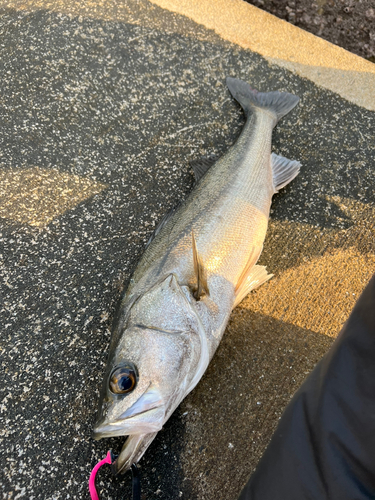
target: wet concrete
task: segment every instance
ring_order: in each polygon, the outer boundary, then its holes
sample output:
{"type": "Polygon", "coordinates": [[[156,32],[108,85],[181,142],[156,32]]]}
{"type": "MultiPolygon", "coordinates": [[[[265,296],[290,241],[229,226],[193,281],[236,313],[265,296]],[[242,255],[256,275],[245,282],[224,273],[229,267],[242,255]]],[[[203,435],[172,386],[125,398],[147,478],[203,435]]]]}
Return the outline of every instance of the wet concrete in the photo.
{"type": "MultiPolygon", "coordinates": [[[[224,153],[238,136],[245,118],[225,87],[226,75],[242,78],[261,90],[285,90],[301,96],[300,105],[281,121],[274,133],[274,152],[301,161],[303,167],[297,179],[274,198],[269,231],[261,260],[276,277],[244,300],[233,313],[226,334],[202,381],[181,405],[152,444],[140,464],[144,499],[234,499],[255,467],[288,400],[309,371],[330,346],[375,267],[373,170],[375,114],[284,69],[270,64],[258,54],[242,48],[186,18],[139,0],[127,5],[132,18],[117,21],[93,15],[80,16],[46,3],[24,11],[15,4],[1,11],[0,183],[1,339],[2,384],[1,483],[3,498],[88,498],[87,481],[91,469],[110,447],[119,452],[123,439],[94,442],[91,437],[112,322],[117,303],[153,229],[162,216],[193,188],[193,176],[188,161],[204,155],[224,153]]],[[[108,470],[101,471],[98,482],[102,498],[130,497],[130,476],[112,480],[108,470]]]]}

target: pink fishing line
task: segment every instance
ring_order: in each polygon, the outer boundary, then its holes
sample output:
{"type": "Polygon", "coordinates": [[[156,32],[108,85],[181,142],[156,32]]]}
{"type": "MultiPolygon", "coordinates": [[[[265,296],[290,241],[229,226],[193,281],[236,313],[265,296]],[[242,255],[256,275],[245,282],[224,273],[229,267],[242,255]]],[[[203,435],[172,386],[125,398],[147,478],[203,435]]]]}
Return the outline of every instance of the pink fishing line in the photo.
{"type": "Polygon", "coordinates": [[[95,478],[97,473],[101,466],[107,463],[110,464],[112,463],[111,457],[111,453],[112,452],[108,451],[107,456],[96,465],[93,469],[90,475],[89,482],[89,490],[91,497],[92,500],[100,500],[96,490],[95,482],[95,478]]]}

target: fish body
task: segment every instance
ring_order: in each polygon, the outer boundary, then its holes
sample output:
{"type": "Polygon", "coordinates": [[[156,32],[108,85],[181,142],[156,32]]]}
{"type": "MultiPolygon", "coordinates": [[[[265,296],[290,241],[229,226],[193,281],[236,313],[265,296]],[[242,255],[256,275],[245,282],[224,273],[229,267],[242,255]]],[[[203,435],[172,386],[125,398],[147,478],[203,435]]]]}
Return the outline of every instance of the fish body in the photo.
{"type": "Polygon", "coordinates": [[[270,278],[264,267],[256,264],[262,249],[267,227],[272,196],[279,189],[291,181],[299,172],[300,163],[271,154],[272,131],[278,120],[295,106],[299,99],[292,94],[276,92],[262,93],[254,91],[244,81],[228,78],[227,83],[232,95],[243,106],[247,119],[239,139],[226,154],[211,166],[207,160],[195,165],[197,185],[187,199],[162,222],[140,260],[120,306],[118,319],[113,331],[98,417],[94,432],[96,438],[124,435],[129,436],[116,463],[117,470],[123,472],[139,460],[157,433],[181,401],[198,383],[220,342],[232,310],[250,291],[270,278]]]}

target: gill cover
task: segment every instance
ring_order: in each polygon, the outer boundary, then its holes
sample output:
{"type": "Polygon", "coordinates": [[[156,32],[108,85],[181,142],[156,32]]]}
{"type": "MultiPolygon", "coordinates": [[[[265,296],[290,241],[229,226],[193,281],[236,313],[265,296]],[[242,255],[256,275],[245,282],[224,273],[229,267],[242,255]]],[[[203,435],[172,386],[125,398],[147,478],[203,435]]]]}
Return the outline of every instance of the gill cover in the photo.
{"type": "Polygon", "coordinates": [[[179,402],[173,405],[175,409],[179,403],[195,386],[200,379],[209,364],[209,352],[206,333],[194,305],[194,300],[188,287],[180,287],[175,274],[170,274],[138,299],[130,310],[127,326],[142,328],[172,334],[187,333],[191,351],[189,355],[190,359],[189,369],[179,390],[179,402]]]}
{"type": "Polygon", "coordinates": [[[170,274],[163,280],[155,285],[147,292],[138,298],[130,310],[127,323],[127,328],[134,326],[160,330],[167,333],[196,332],[199,328],[198,319],[182,289],[178,283],[175,274],[170,274]]]}

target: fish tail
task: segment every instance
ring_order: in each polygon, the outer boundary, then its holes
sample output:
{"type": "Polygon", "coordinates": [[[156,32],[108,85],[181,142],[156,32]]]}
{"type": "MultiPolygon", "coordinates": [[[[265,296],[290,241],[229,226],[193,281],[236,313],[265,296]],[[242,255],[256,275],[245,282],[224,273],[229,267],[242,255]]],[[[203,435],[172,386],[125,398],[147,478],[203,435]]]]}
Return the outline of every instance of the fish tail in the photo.
{"type": "Polygon", "coordinates": [[[299,100],[299,97],[290,93],[274,91],[265,93],[252,89],[249,84],[241,80],[229,77],[227,77],[226,82],[229,89],[232,95],[239,103],[242,107],[246,115],[246,116],[257,108],[264,109],[274,114],[275,118],[275,125],[284,116],[296,106],[299,100]]]}

